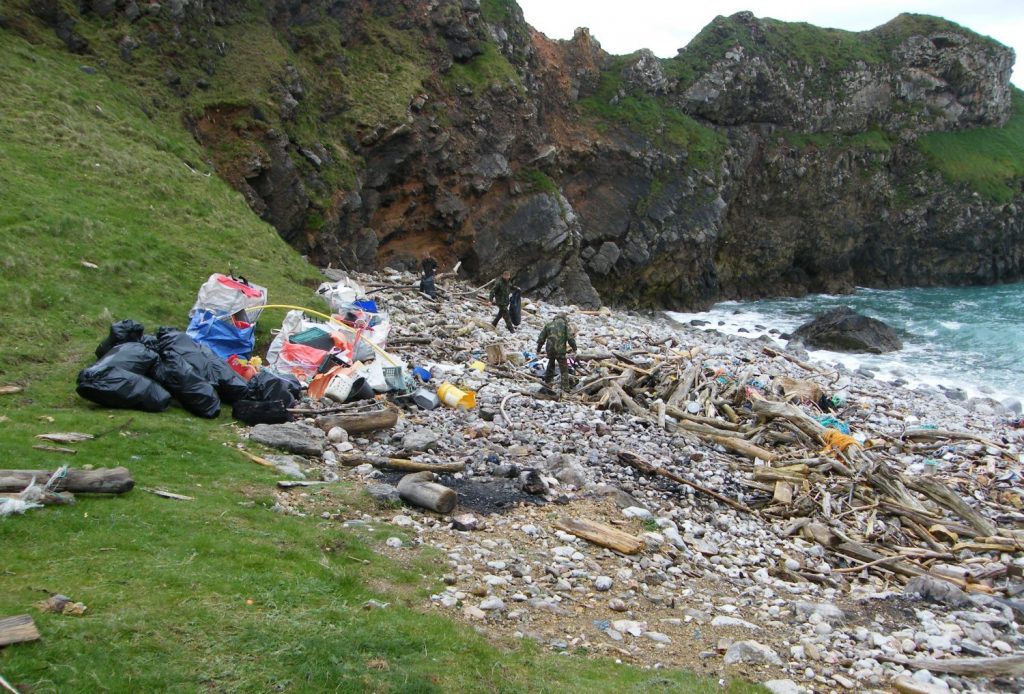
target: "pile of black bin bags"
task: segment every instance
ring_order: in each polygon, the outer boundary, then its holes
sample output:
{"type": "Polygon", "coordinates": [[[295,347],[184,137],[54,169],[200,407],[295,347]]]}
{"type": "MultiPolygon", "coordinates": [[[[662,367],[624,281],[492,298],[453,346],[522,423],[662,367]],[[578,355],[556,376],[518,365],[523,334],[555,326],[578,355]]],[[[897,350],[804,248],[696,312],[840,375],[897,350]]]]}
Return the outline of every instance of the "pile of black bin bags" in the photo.
{"type": "Polygon", "coordinates": [[[297,381],[263,370],[248,382],[208,347],[196,343],[184,331],[162,326],[155,335],[144,335],[144,327],[134,320],[122,320],[112,325],[108,337],[95,349],[99,361],[80,372],[77,378],[77,393],[84,398],[107,407],[159,412],[168,409],[172,396],[191,414],[212,419],[219,415],[222,400],[234,404],[233,415],[246,423],[277,423],[292,420],[286,409],[300,396],[301,388],[297,381]]]}

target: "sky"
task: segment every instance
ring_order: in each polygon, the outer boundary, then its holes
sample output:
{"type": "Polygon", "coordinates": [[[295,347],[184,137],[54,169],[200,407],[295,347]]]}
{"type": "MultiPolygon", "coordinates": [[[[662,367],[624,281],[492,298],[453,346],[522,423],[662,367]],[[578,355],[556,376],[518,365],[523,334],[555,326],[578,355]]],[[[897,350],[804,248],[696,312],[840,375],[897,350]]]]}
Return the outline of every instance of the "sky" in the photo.
{"type": "MultiPolygon", "coordinates": [[[[983,35],[989,36],[1015,50],[1019,67],[1024,59],[1024,1],[1016,0],[836,0],[829,2],[802,0],[720,0],[705,9],[702,4],[669,0],[517,0],[529,24],[553,39],[570,39],[576,27],[587,27],[605,50],[613,54],[627,54],[641,48],[648,48],[661,58],[672,57],[717,15],[727,15],[746,10],[753,12],[755,16],[795,22],[807,22],[818,26],[856,31],[867,30],[883,24],[904,11],[943,17],[983,35]]],[[[1024,66],[1014,70],[1013,83],[1020,86],[1024,83],[1024,66]]]]}

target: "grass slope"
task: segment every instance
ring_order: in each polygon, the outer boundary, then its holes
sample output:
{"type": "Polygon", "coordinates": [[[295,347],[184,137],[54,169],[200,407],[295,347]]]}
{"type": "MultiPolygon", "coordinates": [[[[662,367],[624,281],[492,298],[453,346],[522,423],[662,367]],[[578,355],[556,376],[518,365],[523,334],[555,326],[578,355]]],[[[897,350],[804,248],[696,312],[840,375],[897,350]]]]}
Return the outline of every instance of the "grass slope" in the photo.
{"type": "MultiPolygon", "coordinates": [[[[406,691],[721,691],[717,683],[675,671],[644,671],[602,660],[551,655],[527,643],[506,651],[490,645],[470,630],[418,610],[436,584],[438,555],[415,551],[399,564],[373,551],[392,528],[342,529],[336,521],[272,514],[274,474],[246,461],[233,450],[237,434],[225,422],[193,419],[176,408],[158,415],[104,410],[85,403],[73,393],[74,378],[113,318],[133,317],[153,328],[161,323],[182,326],[198,285],[210,272],[232,268],[270,287],[272,301],[306,303],[317,274],[249,211],[239,195],[205,170],[198,147],[176,122],[145,117],[134,93],[103,73],[80,70],[82,59],[45,45],[31,46],[0,29],[0,81],[7,86],[0,107],[0,354],[0,382],[25,386],[21,394],[0,396],[0,457],[5,467],[52,468],[60,464],[130,467],[139,486],[120,498],[80,498],[78,503],[0,520],[0,615],[33,614],[44,639],[0,649],[0,674],[25,691],[406,691]],[[127,424],[123,430],[80,445],[74,458],[32,450],[35,434],[57,431],[98,432],[127,424]],[[84,617],[42,614],[32,606],[48,591],[62,592],[89,605],[84,617]],[[194,501],[173,501],[151,496],[138,487],[164,488],[194,497],[194,501]],[[371,596],[392,603],[386,610],[364,611],[361,604],[371,596]]],[[[363,494],[340,485],[324,492],[346,514],[367,503],[363,494]]],[[[733,683],[729,691],[751,691],[746,685],[733,683]]]]}

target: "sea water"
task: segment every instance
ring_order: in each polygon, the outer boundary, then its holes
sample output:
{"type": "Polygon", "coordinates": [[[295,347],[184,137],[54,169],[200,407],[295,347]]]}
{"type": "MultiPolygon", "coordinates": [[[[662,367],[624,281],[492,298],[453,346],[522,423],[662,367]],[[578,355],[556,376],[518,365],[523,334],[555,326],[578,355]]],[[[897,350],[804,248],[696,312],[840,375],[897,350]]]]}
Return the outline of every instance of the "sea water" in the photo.
{"type": "Polygon", "coordinates": [[[845,305],[864,315],[880,320],[896,330],[905,345],[901,351],[880,355],[839,353],[825,350],[810,350],[811,360],[827,365],[840,363],[848,369],[867,368],[881,380],[901,380],[912,385],[924,384],[965,390],[969,396],[1024,399],[1024,322],[1020,308],[1024,302],[1024,283],[988,287],[920,288],[897,290],[859,289],[850,295],[820,295],[749,302],[721,302],[705,313],[668,313],[673,319],[686,324],[695,319],[709,322],[701,328],[747,337],[767,335],[784,347],[785,341],[778,336],[787,333],[826,310],[845,305]]]}

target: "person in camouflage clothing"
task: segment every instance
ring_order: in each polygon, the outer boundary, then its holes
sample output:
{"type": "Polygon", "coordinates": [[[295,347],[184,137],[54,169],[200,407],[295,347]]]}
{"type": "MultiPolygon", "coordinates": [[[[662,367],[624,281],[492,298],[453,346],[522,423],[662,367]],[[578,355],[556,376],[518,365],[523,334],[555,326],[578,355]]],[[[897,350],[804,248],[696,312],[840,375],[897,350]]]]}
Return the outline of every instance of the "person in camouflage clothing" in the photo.
{"type": "Polygon", "coordinates": [[[498,313],[492,322],[493,327],[497,327],[499,320],[504,319],[505,324],[509,332],[513,333],[517,330],[512,322],[509,312],[509,302],[513,286],[511,282],[511,271],[505,270],[500,278],[496,280],[490,294],[489,298],[498,308],[498,313]]]}
{"type": "Polygon", "coordinates": [[[563,313],[557,316],[546,324],[538,337],[537,346],[538,354],[544,346],[548,359],[548,363],[543,379],[545,383],[549,383],[553,380],[556,362],[560,372],[562,390],[568,390],[571,384],[566,355],[568,346],[569,351],[576,351],[577,347],[574,337],[574,332],[568,321],[567,315],[563,313]]]}

